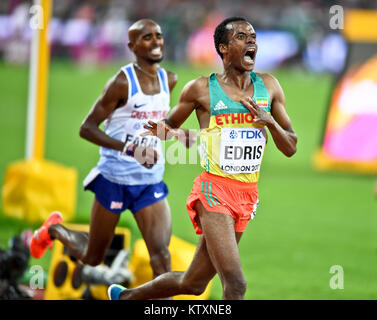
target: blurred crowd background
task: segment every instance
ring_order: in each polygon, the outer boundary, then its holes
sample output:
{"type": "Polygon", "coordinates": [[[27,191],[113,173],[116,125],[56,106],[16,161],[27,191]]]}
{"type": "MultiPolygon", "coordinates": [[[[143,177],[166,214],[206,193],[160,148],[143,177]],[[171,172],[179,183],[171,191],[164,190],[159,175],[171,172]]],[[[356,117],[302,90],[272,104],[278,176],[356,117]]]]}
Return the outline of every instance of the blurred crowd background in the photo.
{"type": "MultiPolygon", "coordinates": [[[[135,21],[144,17],[152,18],[162,26],[166,42],[165,58],[170,61],[200,64],[216,64],[220,62],[215,52],[212,37],[215,26],[223,19],[230,16],[242,16],[249,19],[257,31],[259,50],[256,68],[261,69],[271,69],[285,65],[301,66],[316,72],[339,72],[343,68],[347,48],[346,43],[337,30],[333,30],[329,27],[330,7],[337,4],[345,8],[377,8],[377,1],[361,0],[334,1],[324,0],[255,0],[251,1],[237,0],[101,0],[84,1],[65,0],[54,1],[50,32],[52,58],[68,58],[80,63],[99,64],[120,60],[131,59],[127,44],[127,28],[135,21]]],[[[0,56],[8,63],[28,63],[31,35],[30,22],[32,1],[10,0],[0,2],[0,56]]]]}
{"type": "MultiPolygon", "coordinates": [[[[377,299],[376,267],[377,263],[377,228],[376,201],[371,196],[372,177],[320,172],[316,170],[341,170],[375,174],[377,170],[377,34],[367,41],[360,41],[360,32],[346,43],[341,31],[330,28],[331,6],[338,5],[346,11],[351,8],[373,9],[371,22],[362,31],[377,30],[377,0],[87,0],[53,0],[53,9],[49,31],[52,65],[50,71],[48,92],[41,93],[49,96],[46,129],[46,159],[78,170],[77,195],[74,223],[89,223],[89,209],[93,200],[92,194],[83,191],[82,181],[98,159],[98,148],[78,138],[78,128],[105,83],[119,66],[129,63],[134,58],[127,46],[127,30],[132,23],[142,18],[151,18],[161,25],[165,39],[165,62],[173,62],[171,70],[179,75],[179,81],[170,101],[177,101],[183,84],[221,65],[213,44],[213,33],[216,25],[226,17],[242,16],[250,20],[256,29],[259,50],[256,60],[256,72],[273,71],[283,86],[296,132],[299,138],[299,152],[291,159],[286,159],[273,145],[266,149],[263,178],[260,182],[262,200],[258,221],[243,236],[240,251],[247,280],[252,285],[245,298],[254,300],[277,299],[377,299]],[[345,291],[331,288],[332,266],[341,266],[346,272],[345,291]],[[212,66],[207,69],[192,66],[212,66]]],[[[24,164],[20,159],[24,156],[25,138],[28,133],[26,122],[30,87],[28,76],[32,30],[33,0],[0,0],[0,90],[2,97],[0,105],[0,142],[2,153],[0,160],[0,182],[5,190],[17,190],[8,199],[23,206],[19,221],[12,219],[17,212],[0,197],[0,248],[8,245],[5,257],[17,248],[14,236],[32,225],[28,220],[32,205],[45,206],[45,196],[38,192],[40,186],[50,188],[46,178],[58,176],[43,170],[14,171],[15,175],[8,175],[7,170],[15,165],[24,164]],[[33,202],[30,195],[43,197],[33,202]]],[[[172,164],[167,161],[164,177],[172,191],[169,196],[174,235],[195,244],[197,239],[185,212],[185,203],[194,179],[201,170],[198,165],[172,164]]],[[[141,236],[131,215],[123,214],[119,226],[130,228],[134,244],[141,236]]],[[[46,272],[53,269],[51,251],[43,259],[26,261],[21,267],[40,265],[46,272]]],[[[210,299],[221,299],[221,282],[215,279],[210,299]]],[[[65,281],[60,293],[66,297],[72,293],[72,281],[65,281]]],[[[367,15],[362,15],[350,25],[357,31],[367,15]]],[[[185,128],[199,128],[194,116],[185,123],[185,128]]],[[[8,265],[0,262],[0,298],[2,285],[6,284],[1,273],[8,265]]],[[[26,269],[24,283],[29,285],[34,272],[26,269]]],[[[60,183],[66,190],[60,200],[66,203],[71,189],[60,183]]],[[[22,274],[12,270],[12,282],[22,274]]],[[[51,192],[59,196],[63,193],[51,187],[51,192]]],[[[22,239],[32,231],[20,234],[22,239]]],[[[82,295],[81,288],[73,294],[82,295]]],[[[72,263],[68,276],[73,274],[72,263]]],[[[49,272],[50,281],[55,272],[49,272]]]]}

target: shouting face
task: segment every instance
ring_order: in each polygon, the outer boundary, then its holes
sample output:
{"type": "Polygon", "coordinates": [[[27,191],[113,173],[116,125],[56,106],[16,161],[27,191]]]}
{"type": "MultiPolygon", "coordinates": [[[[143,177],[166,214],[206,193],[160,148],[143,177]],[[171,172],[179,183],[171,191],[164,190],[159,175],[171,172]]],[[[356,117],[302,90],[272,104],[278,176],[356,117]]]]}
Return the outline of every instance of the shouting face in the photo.
{"type": "Polygon", "coordinates": [[[231,65],[235,67],[246,71],[250,71],[254,69],[255,60],[257,51],[256,35],[255,31],[253,27],[250,23],[243,21],[236,21],[228,24],[226,28],[228,31],[228,44],[221,44],[220,49],[223,55],[225,65],[231,65]]]}

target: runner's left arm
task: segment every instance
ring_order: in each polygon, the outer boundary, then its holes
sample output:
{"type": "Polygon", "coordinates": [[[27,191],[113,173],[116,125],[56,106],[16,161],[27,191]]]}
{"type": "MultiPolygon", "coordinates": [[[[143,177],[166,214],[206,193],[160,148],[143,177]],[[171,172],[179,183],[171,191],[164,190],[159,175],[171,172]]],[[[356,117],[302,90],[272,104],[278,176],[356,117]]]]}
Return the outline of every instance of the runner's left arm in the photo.
{"type": "Polygon", "coordinates": [[[277,147],[282,153],[288,157],[293,156],[296,152],[297,137],[292,127],[290,119],[286,111],[285,104],[285,97],[282,89],[277,79],[270,75],[264,75],[263,79],[269,89],[271,98],[272,96],[271,109],[271,114],[270,114],[262,109],[250,98],[241,101],[249,110],[254,116],[254,122],[267,126],[277,147]]]}

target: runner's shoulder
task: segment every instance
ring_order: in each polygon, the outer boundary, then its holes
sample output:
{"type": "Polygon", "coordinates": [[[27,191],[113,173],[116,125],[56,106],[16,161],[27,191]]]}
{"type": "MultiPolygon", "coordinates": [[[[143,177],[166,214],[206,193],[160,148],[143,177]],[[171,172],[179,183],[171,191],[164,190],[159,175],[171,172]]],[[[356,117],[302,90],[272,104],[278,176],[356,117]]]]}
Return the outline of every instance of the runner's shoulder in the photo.
{"type": "Polygon", "coordinates": [[[174,88],[178,80],[178,75],[170,71],[166,70],[167,75],[168,79],[168,83],[169,85],[170,91],[174,88]]]}
{"type": "Polygon", "coordinates": [[[276,77],[268,73],[255,73],[262,79],[264,84],[268,91],[271,97],[272,98],[276,96],[280,96],[284,93],[282,93],[282,89],[279,82],[276,77]]]}
{"type": "Polygon", "coordinates": [[[272,74],[268,73],[260,73],[256,72],[257,75],[262,79],[266,86],[269,84],[272,85],[274,85],[279,82],[278,81],[272,74]]]}
{"type": "Polygon", "coordinates": [[[209,77],[205,76],[201,76],[187,83],[185,87],[192,92],[202,92],[207,90],[208,92],[208,81],[209,77]]]}
{"type": "Polygon", "coordinates": [[[166,70],[166,71],[169,81],[172,80],[173,80],[177,81],[178,79],[178,75],[176,73],[166,70]]]}
{"type": "Polygon", "coordinates": [[[110,83],[114,86],[119,87],[127,87],[128,89],[128,82],[127,78],[125,74],[122,70],[119,70],[117,74],[116,74],[110,79],[110,83]]]}

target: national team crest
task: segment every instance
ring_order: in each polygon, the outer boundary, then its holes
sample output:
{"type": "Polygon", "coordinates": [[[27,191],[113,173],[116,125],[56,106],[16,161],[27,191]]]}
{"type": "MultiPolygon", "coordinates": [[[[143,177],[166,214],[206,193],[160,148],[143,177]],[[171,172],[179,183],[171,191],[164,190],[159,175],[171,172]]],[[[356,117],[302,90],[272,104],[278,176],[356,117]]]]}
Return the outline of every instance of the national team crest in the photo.
{"type": "Polygon", "coordinates": [[[261,107],[268,107],[268,98],[264,97],[258,97],[255,99],[258,106],[261,107]]]}

